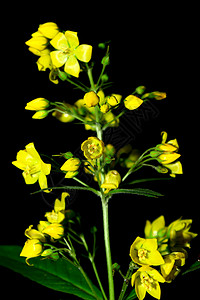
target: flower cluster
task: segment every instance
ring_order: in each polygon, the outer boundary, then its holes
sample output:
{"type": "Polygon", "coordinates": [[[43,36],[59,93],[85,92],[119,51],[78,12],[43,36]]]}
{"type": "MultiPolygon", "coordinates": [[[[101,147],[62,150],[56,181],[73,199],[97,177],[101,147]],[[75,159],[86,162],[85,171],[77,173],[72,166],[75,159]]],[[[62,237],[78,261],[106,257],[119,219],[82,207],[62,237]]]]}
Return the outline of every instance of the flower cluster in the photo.
{"type": "Polygon", "coordinates": [[[55,78],[58,73],[58,68],[64,67],[64,72],[69,75],[76,77],[79,77],[80,69],[81,71],[79,61],[86,63],[90,61],[92,54],[92,46],[84,44],[79,45],[79,40],[76,32],[68,30],[64,32],[61,32],[56,24],[52,22],[48,22],[40,25],[37,32],[33,33],[31,38],[26,43],[26,44],[31,52],[40,57],[37,61],[38,71],[45,71],[47,68],[50,69],[50,80],[55,83],[59,83],[55,78]]]}
{"type": "Polygon", "coordinates": [[[164,216],[159,217],[151,223],[148,219],[144,230],[145,234],[145,238],[137,237],[130,248],[130,256],[136,267],[138,264],[138,269],[132,276],[131,282],[132,286],[135,286],[135,290],[137,295],[140,300],[144,299],[147,292],[156,299],[160,299],[161,293],[159,282],[163,283],[165,282],[170,283],[180,272],[182,267],[185,263],[185,261],[188,256],[187,252],[185,248],[190,247],[190,241],[198,235],[189,231],[193,220],[182,220],[181,218],[173,222],[168,226],[166,228],[164,216]]]}
{"type": "Polygon", "coordinates": [[[47,221],[40,221],[38,225],[37,224],[37,229],[32,229],[33,225],[31,225],[25,230],[25,234],[28,239],[25,244],[20,254],[20,256],[26,257],[27,264],[29,264],[29,259],[40,256],[44,258],[50,258],[55,260],[59,257],[58,253],[53,246],[49,248],[48,240],[54,243],[60,239],[64,236],[64,228],[62,224],[61,224],[64,220],[67,212],[65,209],[65,198],[70,195],[64,191],[61,196],[61,200],[56,199],[54,204],[54,208],[51,212],[47,212],[45,215],[47,221]]]}
{"type": "Polygon", "coordinates": [[[163,166],[157,169],[160,173],[167,173],[168,171],[172,171],[171,172],[170,176],[175,177],[177,173],[178,174],[182,174],[182,166],[180,161],[177,161],[178,159],[181,155],[177,153],[179,148],[178,143],[176,139],[166,142],[167,138],[167,134],[165,131],[161,132],[162,138],[162,142],[156,146],[154,150],[150,152],[151,157],[156,159],[163,166]]]}

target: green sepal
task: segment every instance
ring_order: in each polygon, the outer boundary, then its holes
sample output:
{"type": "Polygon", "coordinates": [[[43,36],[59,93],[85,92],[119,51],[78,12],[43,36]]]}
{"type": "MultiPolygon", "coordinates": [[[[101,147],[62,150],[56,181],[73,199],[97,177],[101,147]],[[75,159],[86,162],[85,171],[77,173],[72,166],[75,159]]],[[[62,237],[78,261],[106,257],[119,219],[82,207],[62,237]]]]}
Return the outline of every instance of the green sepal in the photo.
{"type": "Polygon", "coordinates": [[[60,258],[56,261],[48,259],[41,259],[41,257],[38,257],[30,259],[33,266],[28,266],[25,261],[25,257],[20,257],[21,247],[19,246],[10,246],[0,246],[0,265],[8,268],[48,288],[65,293],[72,294],[82,299],[89,300],[96,300],[94,299],[102,300],[103,298],[100,292],[97,287],[93,285],[90,280],[90,287],[86,280],[78,267],[74,265],[71,261],[60,258]]]}

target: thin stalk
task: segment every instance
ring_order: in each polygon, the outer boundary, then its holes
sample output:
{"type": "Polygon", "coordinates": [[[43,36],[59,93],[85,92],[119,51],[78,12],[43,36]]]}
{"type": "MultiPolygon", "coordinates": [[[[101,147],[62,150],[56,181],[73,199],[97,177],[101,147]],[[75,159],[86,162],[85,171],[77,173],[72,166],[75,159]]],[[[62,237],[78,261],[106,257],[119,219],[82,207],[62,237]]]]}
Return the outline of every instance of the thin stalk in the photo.
{"type": "Polygon", "coordinates": [[[94,259],[92,259],[91,261],[90,259],[95,275],[99,285],[99,287],[105,300],[108,300],[102,285],[99,275],[97,270],[96,265],[94,261],[94,259]]]}
{"type": "Polygon", "coordinates": [[[89,249],[86,241],[84,235],[83,236],[82,234],[81,239],[85,248],[88,253],[88,257],[92,265],[93,269],[94,272],[98,283],[103,296],[105,300],[108,300],[104,290],[98,273],[95,262],[94,261],[95,252],[93,248],[93,256],[89,251],[89,249]]]}
{"type": "Polygon", "coordinates": [[[89,187],[88,185],[79,179],[75,177],[73,177],[74,180],[78,182],[84,186],[89,187]]]}
{"type": "Polygon", "coordinates": [[[92,72],[92,68],[89,67],[88,64],[86,64],[87,68],[87,72],[90,84],[91,85],[91,89],[95,92],[96,92],[96,90],[93,78],[92,72]]]}
{"type": "Polygon", "coordinates": [[[107,266],[108,277],[109,291],[109,300],[115,300],[114,288],[114,284],[112,270],[112,261],[110,244],[109,229],[109,219],[108,208],[108,204],[105,200],[105,196],[104,198],[103,196],[102,201],[103,218],[104,236],[105,247],[107,266]]]}
{"type": "Polygon", "coordinates": [[[124,296],[126,292],[127,288],[129,284],[130,279],[134,269],[134,265],[132,262],[129,264],[129,268],[125,276],[124,281],[120,295],[118,299],[119,300],[123,300],[124,298],[124,296]]]}

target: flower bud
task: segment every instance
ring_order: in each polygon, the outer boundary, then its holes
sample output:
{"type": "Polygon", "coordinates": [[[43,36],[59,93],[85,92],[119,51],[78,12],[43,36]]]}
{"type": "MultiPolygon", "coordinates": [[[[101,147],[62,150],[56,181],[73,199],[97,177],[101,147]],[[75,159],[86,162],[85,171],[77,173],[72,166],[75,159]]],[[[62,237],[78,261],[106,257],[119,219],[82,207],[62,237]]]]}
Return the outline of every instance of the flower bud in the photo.
{"type": "Polygon", "coordinates": [[[59,31],[57,24],[52,22],[46,22],[48,23],[41,24],[38,29],[39,32],[45,37],[49,39],[53,39],[57,34],[59,31]]]}
{"type": "Polygon", "coordinates": [[[95,92],[91,91],[89,92],[84,95],[84,99],[85,103],[88,107],[92,107],[97,105],[99,102],[99,98],[95,92]]]}
{"type": "Polygon", "coordinates": [[[49,101],[47,99],[43,98],[37,98],[27,103],[25,108],[26,110],[30,110],[37,111],[47,109],[45,108],[49,107],[49,101]]]}
{"type": "Polygon", "coordinates": [[[107,193],[111,190],[113,189],[117,189],[121,181],[121,177],[117,170],[112,170],[110,171],[106,174],[105,179],[102,185],[101,184],[101,188],[105,188],[106,189],[105,193],[107,193]]]}
{"type": "Polygon", "coordinates": [[[28,239],[25,244],[20,254],[20,256],[26,257],[26,261],[28,265],[28,259],[39,256],[41,253],[43,248],[41,242],[37,239],[28,239]]]}
{"type": "Polygon", "coordinates": [[[124,104],[127,109],[132,110],[137,109],[143,102],[143,100],[133,95],[129,95],[129,97],[128,95],[124,101],[124,104]]]}
{"type": "Polygon", "coordinates": [[[40,51],[44,50],[45,49],[46,49],[48,41],[48,39],[43,36],[37,36],[33,37],[24,43],[28,46],[36,49],[40,51]]]}
{"type": "Polygon", "coordinates": [[[32,117],[34,119],[43,119],[48,115],[48,111],[44,110],[39,110],[41,111],[37,111],[32,117]]]}

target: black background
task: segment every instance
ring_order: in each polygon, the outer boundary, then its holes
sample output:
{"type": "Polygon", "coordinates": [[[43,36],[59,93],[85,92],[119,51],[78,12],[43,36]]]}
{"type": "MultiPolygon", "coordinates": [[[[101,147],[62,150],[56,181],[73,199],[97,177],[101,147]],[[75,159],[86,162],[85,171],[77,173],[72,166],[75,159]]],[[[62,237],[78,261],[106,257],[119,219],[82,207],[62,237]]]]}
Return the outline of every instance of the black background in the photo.
{"type": "MultiPolygon", "coordinates": [[[[39,153],[54,154],[71,150],[80,155],[80,144],[92,133],[84,131],[81,125],[60,123],[50,117],[43,120],[31,120],[31,112],[23,110],[26,103],[38,97],[44,97],[53,101],[65,101],[71,103],[83,96],[82,91],[72,90],[67,83],[55,85],[48,80],[48,72],[38,72],[35,62],[37,58],[28,51],[24,42],[30,38],[31,33],[37,31],[38,25],[49,21],[56,22],[62,30],[78,31],[80,42],[93,45],[93,58],[97,60],[102,53],[96,46],[100,42],[111,40],[111,61],[109,74],[115,86],[109,92],[121,93],[125,96],[130,94],[139,85],[145,85],[148,91],[156,90],[166,92],[169,98],[160,102],[154,101],[149,111],[141,107],[141,115],[129,114],[127,118],[122,118],[122,129],[111,130],[107,132],[106,139],[112,142],[118,147],[127,141],[131,142],[133,146],[143,150],[160,142],[160,133],[163,129],[169,133],[169,139],[178,138],[184,174],[169,182],[141,185],[163,193],[164,197],[156,199],[127,196],[115,196],[110,201],[110,226],[113,262],[118,262],[125,273],[129,262],[129,249],[131,244],[138,235],[142,236],[146,219],[153,220],[163,213],[167,224],[180,217],[193,219],[192,232],[199,232],[200,226],[198,185],[199,181],[198,134],[199,123],[198,104],[199,95],[198,88],[198,78],[199,63],[197,53],[197,31],[195,17],[195,8],[167,6],[163,3],[159,6],[133,3],[129,5],[125,2],[110,7],[109,3],[86,3],[66,4],[58,3],[26,7],[18,4],[12,7],[12,16],[8,14],[8,21],[2,24],[1,43],[1,76],[2,80],[1,119],[1,170],[2,174],[1,189],[2,198],[1,209],[1,243],[23,245],[25,241],[24,230],[31,224],[37,225],[38,221],[44,218],[44,213],[51,210],[51,206],[57,195],[29,195],[38,186],[25,186],[20,170],[11,165],[11,161],[15,160],[16,153],[30,142],[34,142],[39,153]]],[[[97,262],[105,267],[102,233],[101,206],[98,200],[88,192],[74,193],[67,207],[81,212],[83,224],[87,230],[93,224],[98,227],[98,242],[97,262]]],[[[16,294],[24,299],[29,291],[33,297],[45,293],[49,299],[73,299],[73,297],[51,291],[5,269],[0,268],[3,275],[2,286],[10,297],[16,294]]],[[[188,299],[190,293],[198,293],[197,281],[198,272],[179,278],[171,284],[162,284],[162,299],[177,299],[176,292],[180,299],[188,299]]],[[[192,254],[195,259],[200,252],[199,239],[192,241],[192,254]]],[[[145,170],[140,173],[140,177],[157,176],[154,172],[145,170]]],[[[106,278],[105,270],[102,266],[101,276],[106,278]]],[[[123,282],[119,279],[120,287],[123,282]]],[[[101,70],[96,65],[97,71],[101,70]]],[[[94,71],[94,76],[99,74],[94,71]]]]}

